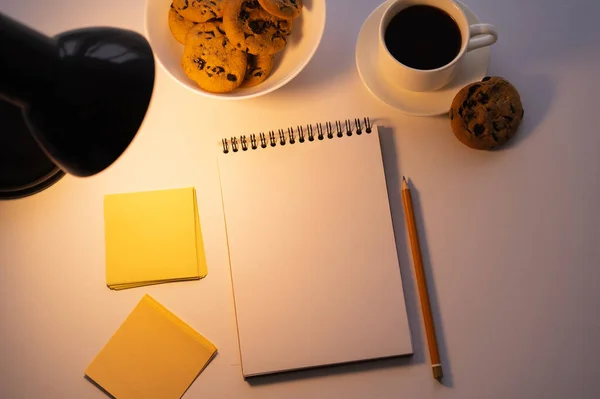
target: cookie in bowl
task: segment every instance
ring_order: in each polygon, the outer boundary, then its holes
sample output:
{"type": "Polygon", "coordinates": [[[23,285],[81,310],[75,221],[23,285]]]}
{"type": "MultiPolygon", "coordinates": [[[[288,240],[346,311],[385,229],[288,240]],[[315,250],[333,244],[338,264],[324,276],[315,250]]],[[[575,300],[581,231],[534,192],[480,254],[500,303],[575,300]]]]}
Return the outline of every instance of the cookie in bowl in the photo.
{"type": "Polygon", "coordinates": [[[256,86],[266,80],[272,70],[274,57],[273,55],[262,55],[256,56],[248,53],[247,60],[247,68],[245,76],[241,86],[241,88],[247,88],[256,86]]]}
{"type": "Polygon", "coordinates": [[[173,4],[178,14],[187,20],[195,22],[206,22],[213,19],[221,18],[223,15],[223,7],[227,0],[173,0],[173,4]]]}
{"type": "Polygon", "coordinates": [[[257,0],[228,0],[224,11],[223,24],[226,33],[229,39],[238,49],[254,55],[271,55],[279,52],[283,50],[287,43],[288,37],[291,33],[292,27],[292,21],[274,16],[263,9],[257,0]]]}
{"type": "Polygon", "coordinates": [[[187,76],[195,82],[204,90],[214,93],[224,93],[232,91],[242,84],[247,68],[247,55],[233,46],[229,41],[224,32],[220,21],[199,23],[190,30],[186,37],[182,65],[187,76]]]}
{"type": "Polygon", "coordinates": [[[185,43],[185,38],[188,32],[196,23],[192,21],[186,20],[185,18],[178,14],[173,4],[171,5],[168,16],[168,20],[169,28],[174,38],[179,42],[183,44],[185,43]]]}
{"type": "Polygon", "coordinates": [[[278,17],[286,19],[292,19],[297,17],[301,14],[302,8],[302,0],[258,0],[260,5],[269,13],[278,17]]]}

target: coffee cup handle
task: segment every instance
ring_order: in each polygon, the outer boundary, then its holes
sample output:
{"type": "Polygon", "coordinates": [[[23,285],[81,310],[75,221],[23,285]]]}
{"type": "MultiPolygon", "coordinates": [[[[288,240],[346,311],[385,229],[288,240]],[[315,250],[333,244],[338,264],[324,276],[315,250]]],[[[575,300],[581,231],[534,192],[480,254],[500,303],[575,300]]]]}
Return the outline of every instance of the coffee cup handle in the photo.
{"type": "Polygon", "coordinates": [[[469,27],[470,39],[467,46],[467,52],[483,47],[489,46],[495,43],[498,39],[498,35],[496,29],[493,25],[489,24],[474,24],[469,27]]]}

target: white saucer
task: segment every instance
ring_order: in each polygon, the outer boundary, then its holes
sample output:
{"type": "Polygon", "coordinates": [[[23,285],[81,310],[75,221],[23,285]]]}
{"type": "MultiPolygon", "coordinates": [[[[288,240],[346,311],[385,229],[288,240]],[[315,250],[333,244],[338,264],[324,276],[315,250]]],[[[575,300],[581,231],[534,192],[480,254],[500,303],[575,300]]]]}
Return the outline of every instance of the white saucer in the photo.
{"type": "MultiPolygon", "coordinates": [[[[489,46],[466,53],[460,64],[453,80],[446,86],[434,92],[412,92],[393,85],[383,78],[377,67],[377,57],[379,23],[385,10],[390,4],[392,0],[388,0],[373,11],[364,23],[358,37],[356,49],[356,63],[359,74],[364,84],[373,95],[385,103],[406,113],[417,116],[432,116],[447,113],[454,97],[459,90],[466,85],[479,80],[485,77],[488,69],[491,51],[489,46]]],[[[454,0],[463,10],[470,24],[480,23],[478,17],[464,4],[458,0],[454,0]]]]}

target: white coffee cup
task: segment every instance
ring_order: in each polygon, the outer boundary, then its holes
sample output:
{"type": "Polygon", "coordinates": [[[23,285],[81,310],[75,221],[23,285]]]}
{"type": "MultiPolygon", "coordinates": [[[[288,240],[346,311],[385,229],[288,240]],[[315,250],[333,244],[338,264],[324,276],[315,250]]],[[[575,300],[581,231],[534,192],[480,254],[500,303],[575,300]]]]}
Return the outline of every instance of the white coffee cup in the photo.
{"type": "Polygon", "coordinates": [[[466,53],[476,49],[494,44],[497,40],[498,35],[494,26],[489,24],[478,24],[470,25],[462,9],[453,0],[396,0],[386,9],[380,22],[378,39],[379,67],[380,72],[391,82],[404,89],[419,92],[438,90],[449,83],[453,78],[459,63],[466,53]],[[462,40],[460,50],[454,59],[444,66],[435,69],[425,70],[412,68],[403,64],[392,55],[385,44],[385,36],[386,30],[392,18],[404,9],[416,5],[432,6],[444,11],[454,19],[460,30],[462,40]]]}

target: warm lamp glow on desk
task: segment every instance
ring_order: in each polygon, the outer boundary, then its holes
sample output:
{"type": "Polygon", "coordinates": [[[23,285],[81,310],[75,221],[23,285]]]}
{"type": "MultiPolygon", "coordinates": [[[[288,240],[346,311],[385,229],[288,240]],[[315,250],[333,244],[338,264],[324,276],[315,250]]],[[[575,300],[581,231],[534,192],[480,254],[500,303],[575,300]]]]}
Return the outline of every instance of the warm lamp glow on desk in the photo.
{"type": "Polygon", "coordinates": [[[155,67],[152,49],[144,37],[132,31],[113,28],[90,28],[68,31],[53,37],[48,37],[0,13],[0,199],[12,199],[34,194],[50,186],[61,178],[65,172],[79,176],[88,176],[98,173],[110,165],[124,152],[135,136],[144,118],[153,92],[155,67]]]}

